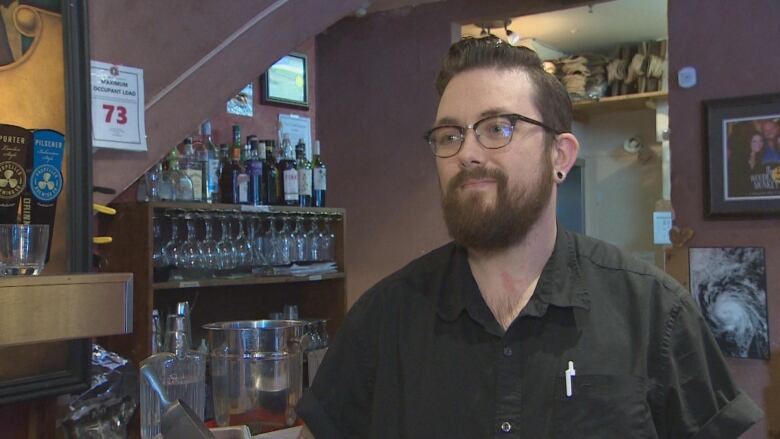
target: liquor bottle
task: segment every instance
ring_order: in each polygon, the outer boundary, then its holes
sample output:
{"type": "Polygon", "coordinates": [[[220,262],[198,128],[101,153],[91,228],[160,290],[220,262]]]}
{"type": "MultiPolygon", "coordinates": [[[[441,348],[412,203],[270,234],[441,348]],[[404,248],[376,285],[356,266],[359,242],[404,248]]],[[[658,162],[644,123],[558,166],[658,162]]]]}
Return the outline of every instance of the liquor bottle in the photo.
{"type": "Polygon", "coordinates": [[[296,163],[296,168],[298,172],[298,180],[299,206],[304,207],[310,207],[312,204],[312,168],[311,163],[307,160],[305,152],[305,144],[302,138],[296,145],[295,149],[297,162],[296,163]]]}
{"type": "Polygon", "coordinates": [[[232,204],[239,204],[240,200],[240,176],[244,173],[240,163],[240,156],[241,150],[234,147],[231,151],[231,161],[223,167],[222,173],[220,177],[220,184],[221,202],[232,204]]]}
{"type": "Polygon", "coordinates": [[[281,204],[281,199],[280,195],[281,187],[280,175],[277,168],[277,163],[273,154],[276,142],[272,140],[265,140],[265,151],[264,172],[265,182],[264,187],[266,194],[266,204],[271,205],[276,205],[281,204]]]}
{"type": "Polygon", "coordinates": [[[283,137],[282,146],[283,155],[282,159],[278,164],[278,169],[281,176],[283,199],[279,201],[281,205],[296,206],[299,204],[298,183],[298,174],[295,165],[294,151],[288,134],[285,133],[283,137]]]}
{"type": "Polygon", "coordinates": [[[183,141],[183,150],[178,163],[180,171],[188,176],[192,182],[193,192],[193,200],[199,202],[204,202],[207,190],[206,185],[206,181],[204,178],[206,162],[198,159],[194,147],[192,138],[188,137],[183,141]]]}
{"type": "Polygon", "coordinates": [[[211,125],[208,120],[201,125],[201,132],[203,145],[206,155],[207,169],[206,173],[207,187],[206,201],[209,203],[214,203],[219,201],[219,183],[220,161],[220,153],[212,142],[211,133],[211,125]]]}
{"type": "Polygon", "coordinates": [[[248,204],[257,205],[265,204],[265,194],[263,186],[264,177],[263,173],[264,167],[265,145],[258,142],[257,136],[250,140],[250,149],[245,166],[249,179],[248,186],[248,204]],[[261,153],[263,158],[261,160],[261,153]]]}
{"type": "Polygon", "coordinates": [[[192,201],[194,198],[194,194],[192,180],[183,172],[179,168],[179,157],[177,149],[175,147],[167,156],[168,170],[163,172],[163,181],[169,182],[171,189],[169,201],[192,201]]]}
{"type": "Polygon", "coordinates": [[[313,206],[318,207],[325,207],[326,183],[326,167],[321,158],[320,153],[320,141],[316,140],[314,144],[313,153],[313,206]]]}
{"type": "Polygon", "coordinates": [[[252,148],[252,142],[257,140],[257,135],[248,135],[246,139],[246,143],[242,147],[242,155],[241,157],[242,163],[246,164],[246,161],[250,159],[252,148]]]}
{"type": "MultiPolygon", "coordinates": [[[[241,138],[240,125],[236,124],[232,126],[232,130],[233,138],[232,147],[241,149],[241,138]]],[[[232,159],[232,153],[231,155],[231,161],[232,159]]]]}

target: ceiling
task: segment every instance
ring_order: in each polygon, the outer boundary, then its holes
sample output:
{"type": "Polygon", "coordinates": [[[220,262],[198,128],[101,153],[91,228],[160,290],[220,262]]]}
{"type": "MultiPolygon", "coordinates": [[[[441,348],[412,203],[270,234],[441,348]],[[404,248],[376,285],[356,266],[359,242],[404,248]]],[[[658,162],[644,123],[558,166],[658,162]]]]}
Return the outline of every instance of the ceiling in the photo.
{"type": "MultiPolygon", "coordinates": [[[[608,49],[619,43],[624,43],[663,39],[667,39],[667,0],[615,0],[592,5],[545,13],[511,18],[510,30],[520,34],[521,38],[533,38],[549,46],[569,54],[608,49]]],[[[462,28],[462,35],[478,36],[482,29],[473,25],[467,25],[462,28]]],[[[502,38],[506,36],[504,29],[494,29],[492,33],[502,38]]]]}

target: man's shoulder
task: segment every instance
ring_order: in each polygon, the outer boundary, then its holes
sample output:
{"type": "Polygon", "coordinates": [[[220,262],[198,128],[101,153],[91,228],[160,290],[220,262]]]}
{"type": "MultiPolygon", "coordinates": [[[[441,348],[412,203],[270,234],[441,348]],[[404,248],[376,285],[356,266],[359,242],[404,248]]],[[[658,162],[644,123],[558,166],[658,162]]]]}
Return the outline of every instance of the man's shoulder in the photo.
{"type": "Polygon", "coordinates": [[[382,308],[393,302],[406,301],[413,297],[432,301],[437,291],[437,286],[443,277],[456,249],[454,242],[450,242],[413,260],[400,269],[382,279],[364,293],[356,303],[365,302],[361,305],[367,306],[371,303],[381,303],[382,308]]]}
{"type": "Polygon", "coordinates": [[[571,238],[579,267],[583,276],[590,279],[594,277],[609,279],[613,282],[623,281],[636,287],[628,290],[639,294],[661,292],[663,298],[674,300],[687,293],[684,287],[677,281],[654,265],[631,255],[611,244],[601,240],[572,232],[568,232],[571,238]]]}

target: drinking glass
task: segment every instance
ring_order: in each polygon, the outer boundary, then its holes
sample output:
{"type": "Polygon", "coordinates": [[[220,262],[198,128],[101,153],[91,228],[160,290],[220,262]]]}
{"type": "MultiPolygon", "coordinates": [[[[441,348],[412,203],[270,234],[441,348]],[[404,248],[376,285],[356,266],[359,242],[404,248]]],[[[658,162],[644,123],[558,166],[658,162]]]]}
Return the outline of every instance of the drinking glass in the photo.
{"type": "Polygon", "coordinates": [[[310,228],[306,234],[307,248],[306,260],[309,261],[315,262],[320,260],[320,241],[317,218],[314,214],[309,219],[310,228]]]}
{"type": "MultiPolygon", "coordinates": [[[[179,399],[183,401],[193,410],[200,420],[204,419],[205,397],[205,374],[207,355],[196,351],[188,351],[180,357],[168,352],[156,353],[141,362],[141,366],[150,365],[167,393],[168,398],[174,401],[179,399]]],[[[146,439],[156,439],[161,437],[160,430],[163,411],[161,406],[159,398],[146,379],[140,376],[140,398],[141,438],[146,439]]]]}
{"type": "Polygon", "coordinates": [[[180,250],[181,242],[179,236],[178,226],[180,218],[177,214],[165,212],[164,216],[169,220],[171,235],[170,233],[170,238],[163,248],[167,265],[176,267],[180,266],[180,262],[181,254],[180,250]]]}
{"type": "Polygon", "coordinates": [[[282,216],[281,219],[282,223],[282,227],[278,235],[277,244],[279,252],[280,252],[281,260],[279,261],[281,265],[290,265],[292,261],[293,251],[293,237],[287,220],[291,219],[287,216],[282,216]]]}
{"type": "Polygon", "coordinates": [[[49,242],[49,225],[33,224],[1,224],[0,229],[0,275],[39,275],[44,268],[46,255],[49,242]]]}
{"type": "Polygon", "coordinates": [[[222,261],[219,255],[217,242],[214,238],[213,233],[212,221],[213,215],[205,214],[200,218],[203,220],[204,228],[204,238],[202,244],[204,263],[205,268],[212,270],[222,269],[221,265],[222,261]]]}
{"type": "Polygon", "coordinates": [[[322,260],[331,262],[335,260],[335,234],[332,232],[330,223],[333,221],[329,216],[323,216],[324,230],[320,232],[320,248],[322,260]]]}
{"type": "Polygon", "coordinates": [[[153,219],[153,266],[158,269],[167,265],[167,261],[164,254],[163,249],[163,245],[161,233],[161,218],[156,216],[153,219]]]}
{"type": "Polygon", "coordinates": [[[249,240],[244,233],[244,221],[241,214],[235,214],[233,216],[237,225],[237,233],[234,239],[234,244],[236,251],[236,265],[239,267],[251,267],[253,260],[253,249],[249,240]]]}
{"type": "Polygon", "coordinates": [[[269,265],[282,265],[283,258],[280,250],[278,244],[279,235],[275,224],[276,220],[275,216],[270,215],[266,217],[268,226],[266,231],[263,235],[263,245],[265,252],[266,259],[269,265]]]}
{"type": "Polygon", "coordinates": [[[185,222],[187,239],[180,245],[180,267],[190,269],[199,269],[205,267],[204,260],[204,253],[200,242],[197,238],[197,232],[193,214],[184,214],[183,218],[185,222]]]}
{"type": "Polygon", "coordinates": [[[220,240],[217,245],[219,258],[222,262],[221,264],[222,268],[227,270],[235,268],[237,266],[236,255],[236,250],[230,232],[230,218],[224,214],[219,217],[221,228],[221,235],[220,240]]]}
{"type": "Polygon", "coordinates": [[[307,249],[306,234],[303,225],[303,216],[295,216],[295,223],[294,228],[291,233],[292,244],[293,244],[291,256],[291,262],[295,263],[307,260],[306,259],[307,249]]]}
{"type": "Polygon", "coordinates": [[[251,216],[247,220],[247,240],[251,243],[253,250],[253,266],[258,267],[267,266],[268,264],[264,253],[263,244],[263,237],[258,231],[257,225],[261,227],[262,224],[258,217],[251,216]]]}

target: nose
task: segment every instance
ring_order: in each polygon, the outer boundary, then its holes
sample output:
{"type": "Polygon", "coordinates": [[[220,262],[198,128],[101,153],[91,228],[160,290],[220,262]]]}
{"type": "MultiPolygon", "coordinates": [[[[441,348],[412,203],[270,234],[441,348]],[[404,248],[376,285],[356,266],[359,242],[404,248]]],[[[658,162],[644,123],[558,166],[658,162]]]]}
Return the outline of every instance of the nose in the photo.
{"type": "Polygon", "coordinates": [[[488,151],[479,142],[476,134],[473,129],[467,129],[465,135],[463,143],[457,156],[463,169],[469,169],[482,166],[484,165],[486,157],[485,156],[488,151]]]}

